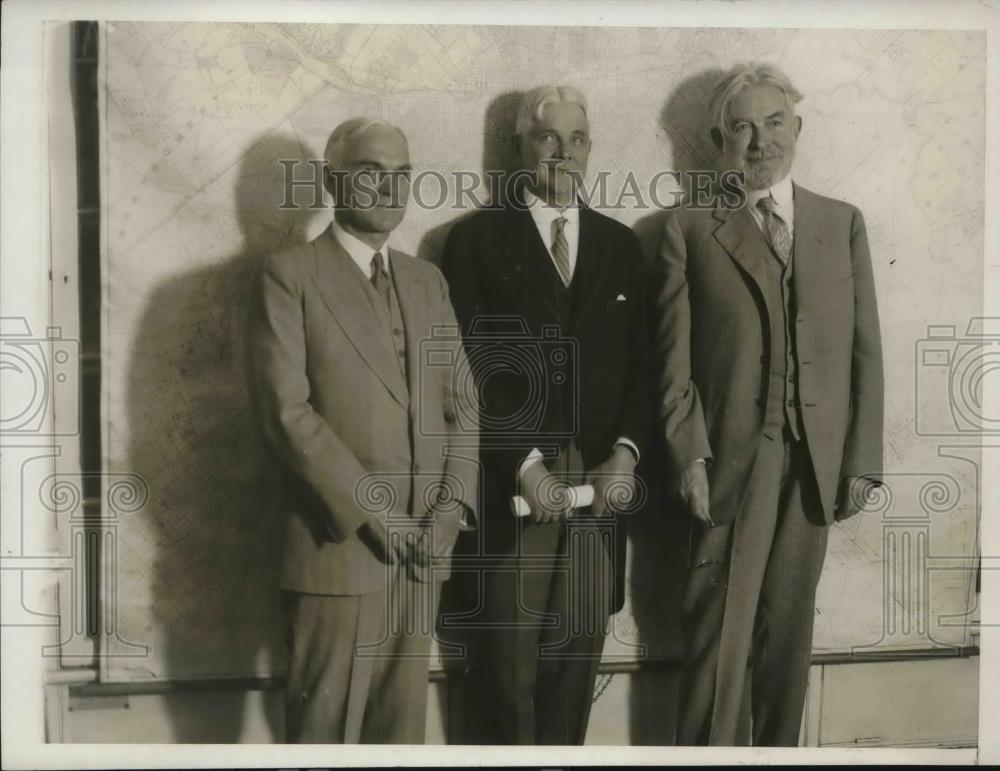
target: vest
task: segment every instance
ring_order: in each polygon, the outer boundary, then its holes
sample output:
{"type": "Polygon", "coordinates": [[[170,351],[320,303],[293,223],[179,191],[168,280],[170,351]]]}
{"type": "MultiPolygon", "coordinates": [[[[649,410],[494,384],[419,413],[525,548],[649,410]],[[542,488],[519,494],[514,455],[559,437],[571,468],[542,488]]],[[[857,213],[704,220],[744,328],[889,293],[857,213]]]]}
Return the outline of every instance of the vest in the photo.
{"type": "MultiPolygon", "coordinates": [[[[408,378],[405,330],[397,295],[394,275],[391,281],[389,295],[389,307],[387,308],[384,298],[378,292],[368,277],[359,274],[358,279],[378,318],[378,322],[384,343],[394,354],[400,368],[406,388],[407,410],[410,406],[411,388],[408,378]]],[[[403,494],[403,498],[400,502],[413,516],[419,516],[424,512],[414,507],[414,479],[410,477],[409,485],[403,494]]],[[[412,465],[414,446],[411,422],[409,439],[410,461],[412,465]]]]}
{"type": "Polygon", "coordinates": [[[396,291],[395,280],[391,280],[389,296],[390,303],[388,310],[382,297],[369,279],[363,281],[366,295],[371,303],[378,317],[384,342],[394,353],[407,387],[407,398],[410,399],[407,363],[407,354],[404,325],[396,291]]]}
{"type": "Polygon", "coordinates": [[[542,345],[548,371],[547,398],[551,405],[550,413],[558,421],[559,433],[563,436],[575,427],[577,435],[581,428],[579,417],[580,413],[580,385],[576,380],[577,372],[582,365],[579,348],[576,344],[571,327],[578,291],[579,264],[568,287],[563,284],[557,270],[549,257],[543,250],[538,257],[545,260],[550,271],[559,326],[559,337],[553,339],[550,344],[543,340],[542,345]],[[557,347],[562,354],[556,354],[557,347]]]}
{"type": "Polygon", "coordinates": [[[772,252],[772,259],[766,265],[767,283],[765,287],[767,306],[771,311],[770,326],[768,383],[764,423],[765,428],[779,429],[786,425],[796,440],[803,439],[804,433],[798,389],[798,370],[795,341],[795,322],[797,310],[792,281],[795,254],[794,245],[787,266],[772,252]],[[780,309],[780,313],[775,313],[773,309],[780,309]]]}

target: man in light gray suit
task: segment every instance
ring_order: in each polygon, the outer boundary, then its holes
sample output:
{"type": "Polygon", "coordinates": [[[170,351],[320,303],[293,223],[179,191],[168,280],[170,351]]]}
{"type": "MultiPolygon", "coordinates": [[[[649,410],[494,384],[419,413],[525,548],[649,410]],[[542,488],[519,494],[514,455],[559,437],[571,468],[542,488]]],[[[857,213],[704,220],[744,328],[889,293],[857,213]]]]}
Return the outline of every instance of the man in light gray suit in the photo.
{"type": "Polygon", "coordinates": [[[657,340],[660,363],[660,413],[664,438],[680,495],[692,513],[688,579],[684,597],[685,654],[677,743],[733,745],[751,740],[741,713],[748,658],[752,660],[752,740],[754,745],[795,745],[798,739],[810,659],[816,589],[824,560],[830,523],[856,513],[870,486],[879,483],[882,467],[883,395],[882,353],[872,267],[862,213],[852,205],[813,193],[793,182],[790,173],[801,120],[793,110],[801,96],[784,74],[768,64],[738,65],[720,81],[713,99],[713,137],[727,167],[744,171],[747,205],[732,210],[724,205],[683,207],[668,219],[657,265],[661,272],[657,340]]]}
{"type": "Polygon", "coordinates": [[[327,142],[325,183],[334,198],[335,216],[330,228],[312,242],[268,258],[256,282],[249,315],[249,389],[264,442],[280,485],[285,531],[281,570],[289,660],[286,688],[286,738],[287,742],[423,743],[429,652],[442,579],[449,577],[449,555],[459,530],[474,526],[477,507],[477,399],[469,378],[457,376],[465,365],[446,282],[435,266],[386,246],[390,233],[403,218],[408,194],[410,163],[406,139],[400,130],[379,119],[355,118],[338,125],[327,142]]]}

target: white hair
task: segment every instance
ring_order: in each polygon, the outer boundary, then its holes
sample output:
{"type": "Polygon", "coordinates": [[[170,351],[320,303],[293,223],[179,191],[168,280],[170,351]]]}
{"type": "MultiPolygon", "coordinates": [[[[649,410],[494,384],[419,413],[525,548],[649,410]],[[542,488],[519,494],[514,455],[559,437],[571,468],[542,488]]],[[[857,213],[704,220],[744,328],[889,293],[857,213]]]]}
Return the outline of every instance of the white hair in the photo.
{"type": "Polygon", "coordinates": [[[715,88],[710,105],[714,125],[725,134],[729,131],[729,108],[734,98],[747,87],[761,85],[776,86],[785,96],[791,109],[804,97],[792,84],[789,78],[776,66],[763,62],[739,63],[722,76],[715,88]]]}
{"type": "Polygon", "coordinates": [[[575,104],[581,107],[585,116],[588,116],[587,100],[584,94],[574,87],[566,86],[540,85],[525,93],[520,104],[516,120],[515,134],[524,138],[536,122],[541,120],[544,109],[548,104],[575,104]]]}
{"type": "Polygon", "coordinates": [[[363,134],[374,127],[382,127],[398,132],[406,140],[405,135],[402,130],[381,118],[365,116],[360,116],[346,119],[334,129],[329,138],[325,147],[324,156],[329,169],[339,169],[343,161],[345,147],[349,141],[363,134]]]}

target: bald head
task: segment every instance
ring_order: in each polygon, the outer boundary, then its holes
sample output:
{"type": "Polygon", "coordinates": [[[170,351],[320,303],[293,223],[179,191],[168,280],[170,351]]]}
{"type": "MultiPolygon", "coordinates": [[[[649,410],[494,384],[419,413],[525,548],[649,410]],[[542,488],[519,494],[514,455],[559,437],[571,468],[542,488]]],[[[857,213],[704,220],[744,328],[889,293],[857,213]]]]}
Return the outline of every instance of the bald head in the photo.
{"type": "Polygon", "coordinates": [[[357,117],[346,120],[336,127],[329,137],[324,153],[327,167],[325,185],[333,197],[336,221],[354,235],[378,248],[402,219],[409,194],[410,161],[406,137],[400,129],[379,118],[357,117]]]}
{"type": "Polygon", "coordinates": [[[400,142],[405,149],[407,145],[407,139],[401,129],[380,118],[359,116],[345,120],[334,129],[327,141],[324,154],[327,165],[331,170],[340,170],[344,169],[352,150],[358,141],[370,133],[378,135],[381,139],[400,142]]]}

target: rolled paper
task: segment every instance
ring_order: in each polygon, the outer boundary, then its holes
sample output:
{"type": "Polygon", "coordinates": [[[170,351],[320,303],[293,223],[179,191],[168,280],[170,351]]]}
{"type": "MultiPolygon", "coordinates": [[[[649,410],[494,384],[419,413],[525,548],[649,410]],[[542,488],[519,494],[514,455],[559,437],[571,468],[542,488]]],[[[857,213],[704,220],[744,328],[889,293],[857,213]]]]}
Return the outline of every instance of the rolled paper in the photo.
{"type": "MultiPolygon", "coordinates": [[[[588,484],[578,486],[569,488],[567,493],[569,497],[570,509],[573,510],[589,506],[593,503],[594,497],[594,490],[593,486],[588,484]]],[[[513,496],[511,500],[511,509],[514,516],[518,518],[527,516],[531,514],[531,510],[527,501],[521,496],[513,496]]]]}

